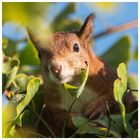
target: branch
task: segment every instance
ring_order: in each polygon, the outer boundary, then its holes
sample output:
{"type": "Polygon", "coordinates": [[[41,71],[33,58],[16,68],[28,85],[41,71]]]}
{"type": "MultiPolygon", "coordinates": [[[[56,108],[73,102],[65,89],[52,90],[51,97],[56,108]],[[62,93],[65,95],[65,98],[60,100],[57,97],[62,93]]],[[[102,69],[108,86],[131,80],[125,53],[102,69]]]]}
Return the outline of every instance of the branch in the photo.
{"type": "Polygon", "coordinates": [[[94,36],[94,39],[96,39],[100,37],[102,37],[106,35],[108,35],[115,32],[118,32],[130,29],[138,26],[138,20],[136,20],[129,22],[115,27],[111,27],[104,31],[99,33],[94,36]]]}
{"type": "Polygon", "coordinates": [[[138,92],[138,89],[128,89],[127,92],[138,92]]]}

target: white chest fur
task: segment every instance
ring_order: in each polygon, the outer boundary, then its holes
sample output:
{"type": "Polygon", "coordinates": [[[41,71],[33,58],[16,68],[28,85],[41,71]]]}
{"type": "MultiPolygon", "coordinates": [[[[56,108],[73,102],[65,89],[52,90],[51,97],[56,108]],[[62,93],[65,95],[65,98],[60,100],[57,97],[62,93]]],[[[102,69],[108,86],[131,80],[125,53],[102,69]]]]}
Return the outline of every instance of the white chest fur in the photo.
{"type": "MultiPolygon", "coordinates": [[[[81,113],[88,103],[90,103],[90,102],[95,100],[96,98],[96,93],[92,90],[86,87],[85,87],[84,91],[82,93],[75,103],[74,103],[72,107],[71,112],[77,113],[81,113]]],[[[62,90],[61,92],[60,90],[61,98],[61,104],[59,104],[59,107],[66,110],[69,110],[70,107],[75,98],[73,97],[64,90],[62,90]]]]}

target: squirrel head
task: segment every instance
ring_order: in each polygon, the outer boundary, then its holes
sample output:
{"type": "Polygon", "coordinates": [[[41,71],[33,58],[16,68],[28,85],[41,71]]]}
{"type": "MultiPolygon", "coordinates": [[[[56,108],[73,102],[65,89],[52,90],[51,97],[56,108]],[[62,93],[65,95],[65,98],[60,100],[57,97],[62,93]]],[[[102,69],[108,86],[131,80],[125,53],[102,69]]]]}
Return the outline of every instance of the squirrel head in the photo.
{"type": "Polygon", "coordinates": [[[79,75],[80,77],[81,69],[86,69],[87,66],[89,62],[89,51],[91,51],[91,47],[89,46],[91,38],[93,31],[93,24],[94,14],[90,14],[86,19],[79,32],[59,32],[55,33],[48,39],[42,39],[38,37],[29,29],[27,29],[30,39],[36,48],[38,52],[40,59],[41,63],[42,71],[46,75],[48,79],[56,83],[57,82],[61,83],[74,81],[79,75]]]}

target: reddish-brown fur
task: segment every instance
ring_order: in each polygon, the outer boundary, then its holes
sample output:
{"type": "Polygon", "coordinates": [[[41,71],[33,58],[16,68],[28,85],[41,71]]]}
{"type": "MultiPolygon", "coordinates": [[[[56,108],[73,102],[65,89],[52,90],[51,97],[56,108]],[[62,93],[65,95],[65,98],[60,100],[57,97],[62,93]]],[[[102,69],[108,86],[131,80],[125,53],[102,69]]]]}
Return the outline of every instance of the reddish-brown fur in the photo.
{"type": "MultiPolygon", "coordinates": [[[[95,118],[107,112],[106,105],[107,101],[111,107],[116,107],[116,104],[114,100],[113,93],[113,83],[117,76],[116,71],[111,69],[109,65],[105,63],[101,60],[92,52],[92,48],[90,46],[90,41],[93,30],[92,19],[93,21],[93,15],[89,15],[84,24],[79,32],[67,33],[61,32],[55,33],[49,43],[44,41],[42,41],[46,43],[40,43],[42,42],[35,37],[37,36],[33,36],[32,32],[28,30],[30,38],[35,45],[41,57],[42,75],[44,80],[45,90],[46,95],[45,100],[46,107],[43,116],[44,118],[51,127],[58,137],[62,131],[62,127],[64,123],[65,118],[71,116],[68,111],[59,107],[59,103],[61,102],[60,90],[58,85],[50,80],[47,76],[49,73],[48,66],[50,62],[52,66],[56,66],[61,62],[66,61],[70,68],[76,69],[75,74],[73,78],[72,84],[79,78],[80,70],[87,67],[86,62],[89,66],[89,75],[88,80],[86,84],[87,88],[94,91],[93,94],[96,94],[97,98],[93,101],[90,101],[85,107],[81,113],[87,116],[91,119],[95,118]],[[81,47],[80,53],[72,53],[73,42],[78,42],[81,47]]],[[[45,135],[45,127],[42,123],[39,128],[45,135]]],[[[68,128],[73,128],[72,126],[71,119],[69,119],[68,128]]]]}

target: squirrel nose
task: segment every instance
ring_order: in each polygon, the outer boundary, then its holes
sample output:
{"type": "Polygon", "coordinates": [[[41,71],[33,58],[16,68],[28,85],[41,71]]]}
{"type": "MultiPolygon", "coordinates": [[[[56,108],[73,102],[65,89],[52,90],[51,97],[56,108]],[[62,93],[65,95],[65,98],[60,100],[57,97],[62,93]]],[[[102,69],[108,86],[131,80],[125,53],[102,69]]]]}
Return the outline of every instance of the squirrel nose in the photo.
{"type": "Polygon", "coordinates": [[[62,66],[58,64],[53,64],[51,68],[51,71],[58,77],[59,76],[61,72],[62,66]]]}

